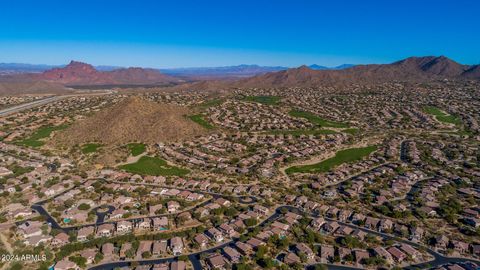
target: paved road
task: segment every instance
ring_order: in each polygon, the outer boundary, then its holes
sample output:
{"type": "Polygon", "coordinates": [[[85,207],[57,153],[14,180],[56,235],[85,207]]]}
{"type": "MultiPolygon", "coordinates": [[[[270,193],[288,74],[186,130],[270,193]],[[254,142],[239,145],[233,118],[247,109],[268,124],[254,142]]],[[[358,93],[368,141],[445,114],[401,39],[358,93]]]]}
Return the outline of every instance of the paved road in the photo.
{"type": "MultiPolygon", "coordinates": [[[[480,264],[479,260],[463,258],[447,257],[424,245],[391,235],[355,225],[351,223],[343,222],[331,218],[323,217],[326,221],[335,221],[341,225],[360,230],[386,239],[390,239],[413,246],[418,249],[425,249],[434,259],[431,261],[406,267],[404,269],[417,269],[428,268],[451,263],[472,262],[480,264]]],[[[306,215],[316,218],[321,216],[316,213],[306,212],[298,207],[287,205],[276,207],[275,212],[264,220],[264,221],[257,225],[261,227],[267,223],[278,219],[281,215],[282,210],[287,210],[294,213],[306,215]]],[[[67,232],[82,227],[82,225],[74,227],[61,227],[48,213],[42,206],[45,202],[70,190],[68,189],[63,192],[45,200],[32,205],[33,209],[43,216],[52,224],[52,228],[60,229],[67,232]]],[[[194,270],[198,270],[202,269],[199,258],[201,254],[208,254],[229,245],[233,245],[239,239],[234,239],[208,249],[188,254],[186,254],[194,266],[194,270]]],[[[118,261],[90,267],[91,270],[110,270],[118,267],[129,266],[132,261],[118,261]]],[[[178,255],[177,257],[143,260],[133,260],[140,264],[154,264],[174,261],[178,259],[178,255]]],[[[343,269],[355,269],[355,267],[328,265],[329,268],[342,270],[343,269]]],[[[143,218],[134,218],[133,221],[138,221],[143,218]]],[[[96,180],[104,180],[101,177],[96,180]]],[[[110,223],[108,222],[99,222],[102,223],[110,223]]],[[[314,265],[310,265],[306,268],[313,266],[314,265]]]]}
{"type": "MultiPolygon", "coordinates": [[[[178,260],[178,256],[172,257],[157,259],[138,260],[128,261],[120,261],[102,264],[97,266],[93,266],[88,270],[112,270],[117,267],[121,267],[130,266],[131,262],[135,262],[141,265],[149,265],[175,261],[178,260]]],[[[191,262],[194,270],[199,270],[203,269],[200,262],[200,254],[208,254],[214,252],[227,246],[232,246],[240,239],[236,238],[229,241],[220,244],[205,250],[195,252],[187,254],[185,254],[191,262]]],[[[274,213],[269,216],[255,227],[249,229],[245,234],[251,231],[256,227],[262,227],[269,223],[274,221],[281,216],[281,211],[282,207],[278,207],[274,213]]]]}
{"type": "Polygon", "coordinates": [[[324,263],[319,263],[317,264],[312,264],[308,265],[305,267],[307,270],[311,269],[313,270],[315,266],[316,265],[326,265],[328,270],[355,270],[364,269],[366,268],[353,267],[355,266],[340,265],[324,263]]]}
{"type": "Polygon", "coordinates": [[[353,174],[343,178],[343,179],[337,182],[326,184],[318,188],[320,190],[334,186],[338,186],[348,181],[363,175],[376,169],[386,165],[391,164],[391,162],[384,162],[374,166],[353,174]]]}
{"type": "Polygon", "coordinates": [[[97,217],[97,223],[102,223],[105,221],[105,217],[110,214],[115,210],[115,207],[111,205],[103,205],[96,207],[90,211],[94,211],[97,217]]]}
{"type": "MultiPolygon", "coordinates": [[[[84,224],[71,226],[61,226],[48,212],[43,206],[47,202],[77,187],[74,186],[53,196],[34,203],[31,208],[44,217],[51,227],[55,229],[61,230],[67,233],[71,231],[76,231],[83,227],[96,226],[107,223],[115,224],[120,221],[120,220],[111,220],[105,221],[106,214],[110,213],[114,210],[114,206],[108,206],[108,213],[96,213],[98,218],[95,223],[84,224]]],[[[168,213],[151,216],[139,217],[134,217],[126,219],[121,219],[121,220],[128,221],[135,223],[135,224],[140,222],[147,218],[151,218],[177,215],[184,212],[190,212],[206,205],[212,201],[212,200],[220,197],[229,198],[235,197],[241,202],[247,204],[252,204],[258,201],[257,197],[248,195],[242,196],[228,195],[224,195],[217,193],[187,189],[176,188],[180,190],[187,190],[210,195],[214,198],[206,200],[190,208],[174,213],[168,213]]],[[[89,180],[93,180],[117,183],[123,184],[127,184],[127,182],[110,181],[104,178],[89,178],[82,181],[82,184],[89,180]]],[[[147,185],[149,184],[130,183],[128,184],[147,185]]],[[[15,223],[19,224],[24,222],[27,220],[23,220],[15,223]]],[[[159,185],[150,184],[150,186],[157,186],[159,185]]],[[[167,188],[173,188],[172,186],[167,188]]]]}
{"type": "MultiPolygon", "coordinates": [[[[97,226],[106,223],[115,223],[119,221],[104,221],[105,215],[107,213],[98,213],[104,215],[96,221],[95,224],[89,224],[67,227],[63,227],[44,209],[43,205],[47,202],[69,191],[76,187],[72,187],[56,195],[35,203],[30,207],[33,209],[45,218],[52,228],[64,231],[66,233],[77,230],[82,227],[89,226],[97,226]]],[[[178,256],[163,258],[146,260],[120,261],[98,265],[90,268],[92,270],[102,270],[113,269],[120,267],[128,266],[133,262],[137,262],[140,264],[150,264],[169,263],[178,260],[178,256]]],[[[234,239],[208,249],[193,253],[186,254],[192,263],[194,270],[201,270],[202,268],[199,257],[200,254],[205,253],[209,253],[235,243],[239,239],[234,239]]],[[[227,195],[212,192],[193,190],[197,192],[210,195],[215,198],[224,197],[236,197],[242,202],[249,204],[257,202],[258,198],[248,195],[243,196],[227,195]]],[[[276,219],[280,216],[279,207],[278,210],[257,226],[262,226],[266,223],[276,219]]],[[[194,207],[182,212],[194,210],[209,203],[213,200],[209,199],[194,207]]],[[[112,181],[102,178],[88,178],[81,182],[83,183],[89,180],[93,180],[109,182],[116,182],[118,181],[112,181]]],[[[129,221],[138,222],[144,219],[143,217],[141,218],[137,218],[125,219],[129,221]]],[[[173,215],[175,214],[161,214],[163,215],[150,216],[147,218],[173,215]]],[[[114,207],[108,205],[108,212],[114,211],[114,207]]],[[[139,185],[159,186],[160,185],[140,183],[139,185]]],[[[126,182],[117,182],[122,184],[128,184],[126,182]]],[[[188,189],[176,188],[180,190],[190,190],[188,189]]],[[[100,206],[94,209],[95,211],[102,206],[100,206]]],[[[173,187],[161,186],[167,188],[173,188],[173,187]]],[[[129,183],[132,184],[139,184],[137,183],[129,183]]]]}
{"type": "Polygon", "coordinates": [[[433,179],[434,177],[429,176],[420,179],[416,181],[412,184],[410,189],[408,192],[401,196],[393,198],[388,200],[389,203],[402,200],[407,199],[410,197],[412,197],[413,192],[417,190],[419,185],[420,184],[424,181],[433,179]]]}
{"type": "MultiPolygon", "coordinates": [[[[405,269],[418,269],[434,267],[450,263],[465,262],[473,262],[480,265],[480,260],[461,258],[451,257],[447,257],[426,246],[420,244],[415,242],[404,239],[388,234],[372,230],[349,223],[342,222],[334,219],[324,217],[325,220],[330,221],[335,221],[339,224],[355,229],[359,229],[360,230],[386,239],[390,239],[399,242],[407,244],[418,249],[423,249],[427,251],[430,255],[434,257],[434,260],[427,262],[405,267],[405,269]]],[[[289,211],[301,214],[303,213],[312,217],[318,217],[320,215],[306,212],[296,207],[290,206],[285,206],[289,211]]]]}
{"type": "Polygon", "coordinates": [[[59,100],[64,97],[60,96],[52,96],[54,97],[49,97],[31,102],[15,106],[1,110],[0,111],[0,117],[4,116],[21,111],[27,109],[43,105],[59,100]]]}
{"type": "Polygon", "coordinates": [[[53,96],[27,103],[0,110],[0,117],[15,113],[23,110],[32,108],[47,104],[53,102],[66,98],[71,97],[80,96],[101,95],[110,94],[115,92],[113,91],[102,91],[100,92],[82,93],[65,95],[53,96]]]}
{"type": "MultiPolygon", "coordinates": [[[[409,266],[404,268],[409,270],[429,268],[451,263],[472,262],[480,264],[480,261],[473,259],[451,257],[447,257],[433,250],[426,246],[404,239],[399,238],[392,235],[372,230],[349,223],[341,222],[337,220],[323,217],[328,221],[335,221],[342,225],[361,230],[368,233],[388,239],[390,239],[413,246],[418,249],[424,249],[435,258],[431,261],[409,266]]],[[[229,241],[208,249],[188,254],[186,254],[192,263],[194,270],[201,270],[202,268],[199,258],[201,254],[208,254],[227,246],[234,244],[239,239],[234,239],[229,241]]],[[[283,209],[299,214],[304,214],[313,217],[319,217],[319,215],[314,213],[306,212],[297,207],[284,205],[276,208],[275,212],[257,226],[263,227],[267,223],[272,222],[280,217],[283,209]]],[[[90,267],[89,270],[111,270],[117,267],[130,266],[132,261],[118,261],[90,267]]],[[[133,260],[141,265],[155,264],[165,262],[171,262],[177,260],[179,257],[171,257],[167,258],[144,260],[133,260]]],[[[347,266],[326,264],[328,268],[336,270],[363,269],[352,266],[347,266]]],[[[316,264],[314,264],[306,266],[307,270],[316,264]]]]}
{"type": "MultiPolygon", "coordinates": [[[[181,211],[174,213],[168,213],[150,216],[138,217],[134,217],[125,219],[115,220],[110,220],[104,221],[105,215],[94,223],[83,224],[79,225],[69,226],[62,226],[44,209],[43,205],[39,204],[35,204],[30,207],[36,211],[46,219],[46,222],[50,223],[51,227],[65,232],[67,233],[71,231],[76,231],[84,227],[97,226],[104,224],[116,224],[121,221],[129,221],[135,224],[141,222],[146,219],[168,216],[172,216],[180,214],[184,212],[189,212],[197,209],[206,205],[212,201],[212,199],[208,199],[201,203],[194,206],[194,207],[181,211]]],[[[108,206],[110,212],[114,210],[114,206],[108,206]]],[[[18,223],[25,222],[23,221],[18,223]]]]}
{"type": "MultiPolygon", "coordinates": [[[[43,207],[45,203],[54,199],[78,187],[74,185],[71,187],[66,189],[59,193],[41,200],[39,201],[33,202],[30,206],[30,208],[34,210],[45,218],[47,223],[50,223],[52,228],[58,229],[62,229],[62,228],[56,221],[43,207]]],[[[32,219],[33,218],[22,219],[24,220],[15,221],[15,225],[19,225],[23,223],[32,219]]],[[[85,179],[80,183],[83,184],[89,180],[92,180],[92,178],[88,179],[85,179]]]]}
{"type": "MultiPolygon", "coordinates": [[[[431,261],[406,267],[406,269],[417,269],[428,268],[451,263],[472,262],[480,264],[479,260],[463,258],[447,257],[424,245],[404,239],[392,235],[361,227],[351,223],[342,222],[335,219],[324,217],[325,220],[330,221],[335,221],[340,224],[354,229],[358,229],[373,235],[379,236],[386,239],[391,239],[400,242],[408,244],[418,249],[425,249],[434,259],[431,261]]],[[[47,199],[33,204],[31,207],[48,220],[46,221],[51,223],[52,228],[60,229],[67,232],[83,226],[65,227],[61,227],[48,213],[42,206],[46,202],[66,192],[71,189],[68,189],[63,192],[47,199]]],[[[189,254],[186,254],[194,266],[194,270],[202,269],[199,258],[202,253],[208,254],[229,245],[233,245],[239,239],[234,239],[229,241],[208,249],[189,254]]],[[[275,212],[261,223],[257,226],[262,226],[268,222],[276,220],[281,214],[282,209],[284,209],[295,213],[307,215],[315,218],[321,216],[316,213],[307,212],[297,207],[287,205],[276,208],[275,212]]],[[[89,269],[98,270],[107,270],[130,265],[131,261],[119,261],[95,266],[89,269]]],[[[135,261],[141,264],[152,264],[175,261],[179,257],[172,257],[168,258],[135,261]]],[[[329,268],[336,269],[352,269],[356,267],[333,266],[329,264],[329,268]]],[[[132,219],[137,222],[142,218],[132,219]]],[[[97,178],[97,180],[103,180],[105,179],[97,178]]]]}
{"type": "Polygon", "coordinates": [[[138,182],[126,182],[103,179],[107,182],[112,183],[123,184],[123,185],[127,184],[141,186],[146,186],[162,188],[171,189],[176,189],[182,191],[187,191],[199,193],[212,196],[215,199],[222,197],[227,199],[234,198],[238,199],[240,203],[247,204],[253,204],[257,202],[258,198],[253,195],[239,195],[233,194],[231,195],[208,191],[195,189],[196,188],[184,188],[175,186],[171,186],[158,184],[141,182],[137,183],[138,182]]]}

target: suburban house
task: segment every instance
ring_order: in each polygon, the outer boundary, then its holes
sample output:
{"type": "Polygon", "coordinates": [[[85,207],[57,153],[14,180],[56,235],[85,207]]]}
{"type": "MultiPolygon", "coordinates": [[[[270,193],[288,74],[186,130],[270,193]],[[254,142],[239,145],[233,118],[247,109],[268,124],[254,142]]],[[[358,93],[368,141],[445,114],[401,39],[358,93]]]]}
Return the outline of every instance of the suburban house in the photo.
{"type": "Polygon", "coordinates": [[[175,256],[182,255],[184,246],[182,238],[178,237],[172,237],[174,238],[170,239],[170,248],[175,256]]]}

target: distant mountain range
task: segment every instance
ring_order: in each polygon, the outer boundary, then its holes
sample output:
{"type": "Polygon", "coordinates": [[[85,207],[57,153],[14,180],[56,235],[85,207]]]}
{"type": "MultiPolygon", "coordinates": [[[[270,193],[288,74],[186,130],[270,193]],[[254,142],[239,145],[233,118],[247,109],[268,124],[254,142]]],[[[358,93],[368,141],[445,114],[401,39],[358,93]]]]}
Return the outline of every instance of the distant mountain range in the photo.
{"type": "Polygon", "coordinates": [[[54,68],[60,66],[44,65],[29,64],[17,63],[0,63],[0,75],[10,74],[29,73],[35,73],[42,72],[46,70],[54,68]]]}
{"type": "MultiPolygon", "coordinates": [[[[62,68],[67,65],[55,65],[35,64],[13,63],[0,63],[0,75],[16,74],[27,73],[40,73],[50,69],[57,68],[62,68]]],[[[117,66],[107,66],[102,65],[98,66],[95,66],[95,69],[99,71],[110,71],[122,68],[117,66]]]]}
{"type": "Polygon", "coordinates": [[[315,70],[305,66],[261,75],[245,79],[235,82],[236,87],[285,87],[300,86],[333,85],[350,84],[354,83],[361,84],[379,83],[393,81],[424,81],[444,79],[480,79],[480,69],[479,65],[463,65],[443,56],[427,56],[425,57],[412,57],[389,64],[357,65],[349,68],[336,70],[315,70]]]}
{"type": "Polygon", "coordinates": [[[338,66],[332,67],[328,67],[315,64],[314,64],[307,66],[311,69],[316,70],[339,70],[349,68],[354,66],[356,65],[350,64],[343,64],[338,66]]]}
{"type": "Polygon", "coordinates": [[[160,70],[162,73],[175,76],[190,77],[212,77],[216,78],[225,77],[246,77],[253,76],[270,72],[279,71],[288,69],[287,67],[277,66],[270,66],[248,65],[237,65],[235,66],[211,67],[199,67],[183,68],[161,69],[160,70]]]}
{"type": "MultiPolygon", "coordinates": [[[[245,77],[249,77],[266,73],[290,69],[288,67],[280,66],[270,66],[248,65],[242,65],[215,67],[200,67],[178,68],[174,68],[158,69],[161,73],[173,76],[192,78],[217,78],[230,77],[234,78],[245,77]]],[[[53,65],[13,63],[0,63],[0,75],[6,75],[28,73],[41,73],[48,70],[56,68],[63,68],[67,65],[53,65]]],[[[334,70],[348,68],[355,65],[346,64],[334,67],[328,67],[314,64],[309,66],[311,69],[318,70],[334,70]]],[[[98,71],[113,71],[119,69],[125,69],[125,67],[100,65],[101,66],[93,66],[98,71]]]]}
{"type": "Polygon", "coordinates": [[[5,81],[11,81],[15,82],[22,81],[44,81],[58,83],[69,86],[76,85],[81,85],[85,86],[92,85],[142,85],[147,84],[158,85],[184,82],[183,80],[163,74],[154,69],[134,68],[135,67],[112,69],[104,66],[100,68],[110,70],[104,71],[98,70],[90,64],[75,61],[71,61],[67,66],[49,69],[40,73],[24,73],[1,77],[5,81]]]}
{"type": "Polygon", "coordinates": [[[58,92],[64,86],[95,86],[154,85],[171,86],[176,85],[180,88],[195,90],[204,90],[227,89],[234,87],[311,87],[322,85],[328,85],[371,84],[396,81],[409,81],[422,82],[434,80],[452,79],[457,80],[480,80],[480,65],[463,65],[443,56],[427,56],[425,57],[412,57],[389,64],[351,65],[342,65],[337,67],[329,68],[317,65],[303,66],[297,68],[273,67],[253,65],[244,65],[223,67],[167,69],[162,70],[143,68],[126,68],[106,66],[96,67],[85,63],[74,61],[65,66],[38,71],[49,66],[41,65],[8,64],[11,68],[15,68],[32,71],[27,73],[11,73],[7,75],[0,76],[0,93],[7,93],[19,88],[21,92],[41,92],[48,88],[54,89],[58,92]]]}
{"type": "MultiPolygon", "coordinates": [[[[280,71],[289,69],[288,67],[280,66],[270,66],[248,65],[237,65],[235,66],[213,67],[201,67],[185,68],[163,69],[159,69],[162,73],[174,76],[193,77],[201,78],[202,77],[213,77],[211,78],[220,77],[249,77],[267,73],[272,72],[280,71]]],[[[346,64],[334,67],[327,67],[314,64],[309,66],[311,69],[318,70],[334,70],[348,68],[355,65],[346,64]]]]}

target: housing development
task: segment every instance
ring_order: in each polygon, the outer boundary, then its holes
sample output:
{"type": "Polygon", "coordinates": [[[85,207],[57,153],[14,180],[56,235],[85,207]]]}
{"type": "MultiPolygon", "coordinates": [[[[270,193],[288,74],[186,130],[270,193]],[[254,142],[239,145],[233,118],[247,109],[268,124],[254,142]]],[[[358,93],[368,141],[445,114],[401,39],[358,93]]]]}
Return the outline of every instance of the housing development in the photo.
{"type": "Polygon", "coordinates": [[[404,81],[357,83],[343,85],[240,87],[216,91],[197,89],[195,83],[184,88],[113,88],[90,91],[78,90],[65,95],[53,94],[7,95],[0,97],[0,206],[2,269],[159,269],[373,269],[377,268],[436,269],[476,269],[480,263],[480,148],[480,84],[477,80],[433,79],[428,81],[404,81]]]}
{"type": "Polygon", "coordinates": [[[15,0],[0,3],[0,270],[441,270],[480,270],[480,1],[470,0],[353,0],[331,1],[305,0],[183,0],[179,1],[129,0],[15,0]]]}

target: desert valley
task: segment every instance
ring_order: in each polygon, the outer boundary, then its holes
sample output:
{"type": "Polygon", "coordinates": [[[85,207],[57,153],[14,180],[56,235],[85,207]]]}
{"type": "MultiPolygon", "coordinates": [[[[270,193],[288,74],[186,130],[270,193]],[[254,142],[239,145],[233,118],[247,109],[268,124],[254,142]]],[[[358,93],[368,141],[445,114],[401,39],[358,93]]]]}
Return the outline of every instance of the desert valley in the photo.
{"type": "MultiPolygon", "coordinates": [[[[480,217],[478,180],[480,176],[480,100],[479,67],[463,65],[442,57],[413,57],[390,64],[357,66],[331,70],[315,70],[306,66],[278,71],[257,70],[254,75],[233,77],[228,73],[206,78],[188,75],[166,75],[154,69],[130,68],[101,71],[88,64],[74,61],[65,66],[34,73],[9,73],[0,77],[0,150],[1,249],[13,254],[39,254],[41,261],[22,261],[23,269],[48,269],[52,264],[57,269],[273,269],[350,269],[383,267],[473,269],[480,261],[480,217]]],[[[19,263],[4,261],[3,267],[18,267],[19,263]]]]}
{"type": "Polygon", "coordinates": [[[1,2],[0,30],[0,270],[433,270],[480,270],[480,21],[478,17],[480,1],[468,0],[337,1],[295,0],[261,1],[257,0],[205,1],[105,0],[100,1],[22,0],[1,2]]]}

